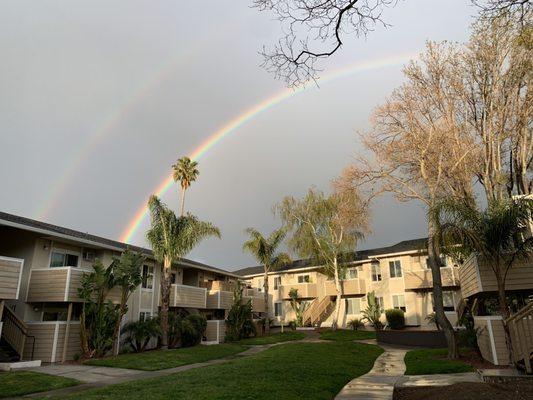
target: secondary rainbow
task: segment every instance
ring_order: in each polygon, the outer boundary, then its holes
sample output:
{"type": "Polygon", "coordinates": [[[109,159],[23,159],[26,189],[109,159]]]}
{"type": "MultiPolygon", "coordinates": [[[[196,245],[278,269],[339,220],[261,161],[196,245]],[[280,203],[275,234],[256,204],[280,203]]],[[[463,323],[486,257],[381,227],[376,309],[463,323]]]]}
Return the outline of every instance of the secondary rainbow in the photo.
{"type": "MultiPolygon", "coordinates": [[[[256,116],[265,112],[284,101],[313,88],[316,85],[312,84],[293,90],[287,89],[260,102],[236,117],[215,132],[197,147],[189,156],[192,159],[197,161],[206,153],[224,138],[233,133],[256,116]]],[[[403,54],[349,65],[325,75],[320,79],[320,83],[325,83],[361,72],[392,66],[403,64],[411,59],[416,58],[417,53],[407,53],[403,54]]],[[[149,211],[145,202],[144,202],[119,238],[123,242],[129,243],[139,228],[144,219],[148,216],[149,211]]],[[[171,173],[158,185],[152,193],[159,197],[163,196],[170,188],[174,183],[171,173]]]]}

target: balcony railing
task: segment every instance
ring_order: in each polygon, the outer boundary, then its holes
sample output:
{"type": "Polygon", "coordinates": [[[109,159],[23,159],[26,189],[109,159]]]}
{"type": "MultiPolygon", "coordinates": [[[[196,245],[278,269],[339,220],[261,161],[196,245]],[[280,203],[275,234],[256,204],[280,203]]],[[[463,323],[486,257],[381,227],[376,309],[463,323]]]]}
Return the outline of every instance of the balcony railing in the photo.
{"type": "Polygon", "coordinates": [[[179,284],[172,284],[171,288],[170,297],[170,307],[200,308],[206,308],[207,304],[207,289],[205,288],[191,286],[179,284]]]}
{"type": "MultiPolygon", "coordinates": [[[[81,301],[78,295],[78,290],[81,286],[81,278],[84,273],[90,273],[91,270],[74,267],[59,267],[55,268],[33,269],[30,272],[30,277],[26,301],[29,302],[77,302],[81,301]]],[[[107,298],[117,304],[120,300],[120,290],[117,286],[109,292],[107,298]]]]}
{"type": "Polygon", "coordinates": [[[289,294],[292,288],[298,290],[298,297],[303,299],[308,298],[317,298],[317,288],[316,283],[298,283],[296,284],[288,284],[280,286],[280,294],[281,298],[286,300],[290,298],[289,294]]]}
{"type": "MultiPolygon", "coordinates": [[[[425,270],[411,271],[405,271],[404,274],[405,289],[409,290],[424,289],[428,289],[433,288],[433,281],[431,269],[423,269],[425,270]]],[[[441,273],[442,285],[445,287],[459,286],[459,275],[457,269],[453,267],[445,267],[440,269],[441,273]]]]}
{"type": "Polygon", "coordinates": [[[24,260],[0,256],[0,299],[9,299],[13,300],[18,298],[20,283],[20,279],[22,271],[24,260]]]}
{"type": "MultiPolygon", "coordinates": [[[[356,278],[354,279],[350,279],[341,281],[341,285],[343,289],[343,295],[366,295],[366,283],[364,279],[356,278]]],[[[325,282],[325,294],[328,296],[333,296],[337,294],[334,281],[333,280],[329,280],[325,282]]]]}
{"type": "Polygon", "coordinates": [[[255,312],[265,312],[265,303],[264,298],[262,293],[258,294],[260,295],[249,296],[245,296],[243,293],[243,303],[249,301],[247,300],[251,300],[252,307],[252,311],[255,312]]]}
{"type": "Polygon", "coordinates": [[[230,309],[232,304],[233,298],[233,292],[227,291],[212,290],[207,292],[207,299],[206,308],[213,309],[230,309]]]}
{"type": "Polygon", "coordinates": [[[220,291],[233,292],[234,288],[235,287],[233,282],[219,281],[209,281],[207,282],[202,282],[200,283],[200,287],[204,287],[205,288],[209,291],[220,291]]]}

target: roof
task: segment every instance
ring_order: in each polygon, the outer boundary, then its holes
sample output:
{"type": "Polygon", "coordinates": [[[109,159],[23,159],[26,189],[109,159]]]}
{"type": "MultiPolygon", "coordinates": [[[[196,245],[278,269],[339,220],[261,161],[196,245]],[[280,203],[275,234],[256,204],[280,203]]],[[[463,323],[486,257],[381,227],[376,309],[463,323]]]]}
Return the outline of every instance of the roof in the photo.
{"type": "MultiPolygon", "coordinates": [[[[414,239],[402,241],[390,246],[362,250],[345,254],[341,258],[343,262],[348,262],[361,261],[373,258],[377,256],[422,250],[426,249],[427,243],[427,238],[417,238],[419,239],[414,239]]],[[[279,268],[276,272],[293,270],[317,266],[317,263],[315,259],[299,259],[301,260],[296,260],[279,268]]],[[[261,274],[263,273],[263,266],[255,266],[253,267],[247,267],[234,271],[234,273],[244,276],[249,276],[261,274]]]]}
{"type": "MultiPolygon", "coordinates": [[[[30,231],[77,241],[88,245],[97,246],[117,251],[123,251],[128,248],[131,250],[142,253],[153,258],[153,253],[151,249],[141,247],[127,244],[122,242],[86,233],[36,220],[3,212],[0,211],[0,225],[9,226],[30,231]]],[[[206,270],[236,277],[240,276],[232,272],[228,271],[205,264],[192,260],[181,258],[180,263],[206,270]]]]}

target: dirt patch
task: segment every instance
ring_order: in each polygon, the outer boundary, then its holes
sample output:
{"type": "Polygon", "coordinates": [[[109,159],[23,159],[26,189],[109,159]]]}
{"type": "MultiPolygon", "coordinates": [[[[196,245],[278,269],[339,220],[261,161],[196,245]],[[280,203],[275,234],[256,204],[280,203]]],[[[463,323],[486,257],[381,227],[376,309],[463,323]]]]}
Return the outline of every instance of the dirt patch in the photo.
{"type": "Polygon", "coordinates": [[[505,383],[460,383],[447,386],[431,387],[395,388],[393,400],[424,400],[428,399],[435,400],[497,400],[533,400],[533,382],[514,381],[505,383]]]}
{"type": "MultiPolygon", "coordinates": [[[[469,350],[461,349],[460,354],[459,361],[463,362],[470,365],[475,369],[506,369],[506,367],[499,365],[495,365],[485,360],[481,357],[473,350],[469,350]]],[[[441,359],[445,360],[447,359],[446,355],[441,357],[434,357],[437,359],[441,359]]]]}

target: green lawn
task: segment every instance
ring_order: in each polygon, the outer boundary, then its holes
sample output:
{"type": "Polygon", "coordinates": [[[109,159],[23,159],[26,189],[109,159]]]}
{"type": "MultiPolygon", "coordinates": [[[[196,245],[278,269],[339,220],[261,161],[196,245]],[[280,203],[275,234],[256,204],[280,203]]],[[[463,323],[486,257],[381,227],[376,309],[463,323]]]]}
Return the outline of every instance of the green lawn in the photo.
{"type": "Polygon", "coordinates": [[[320,339],[338,341],[348,341],[368,339],[375,339],[376,335],[374,331],[358,330],[350,330],[341,329],[334,331],[326,330],[321,332],[320,339]]]}
{"type": "Polygon", "coordinates": [[[407,352],[404,359],[406,366],[406,370],[405,375],[443,374],[450,373],[456,373],[471,372],[475,369],[470,365],[458,360],[450,360],[446,359],[447,353],[447,349],[418,349],[407,352]]]}
{"type": "Polygon", "coordinates": [[[194,363],[203,362],[208,360],[226,357],[245,351],[247,347],[237,344],[220,344],[218,345],[201,345],[193,347],[167,350],[166,351],[160,350],[149,351],[142,353],[134,353],[122,354],[115,357],[110,357],[86,361],[85,364],[120,368],[124,368],[151,371],[171,368],[194,363]]]}
{"type": "Polygon", "coordinates": [[[30,371],[14,371],[12,372],[0,372],[0,398],[19,396],[27,394],[52,390],[76,385],[81,383],[73,379],[61,377],[30,371]]]}
{"type": "Polygon", "coordinates": [[[218,399],[247,399],[262,400],[279,398],[284,400],[299,399],[315,400],[322,399],[332,399],[346,383],[353,378],[366,373],[371,369],[375,360],[383,351],[379,347],[371,345],[341,342],[329,343],[293,343],[276,346],[250,357],[236,359],[223,364],[201,368],[167,376],[124,383],[77,394],[71,398],[84,400],[93,399],[109,399],[120,400],[149,399],[153,400],[172,399],[193,399],[197,400],[218,399]]]}
{"type": "Polygon", "coordinates": [[[235,343],[246,345],[260,345],[276,343],[289,341],[300,340],[305,338],[305,333],[296,331],[286,331],[282,333],[277,333],[266,336],[257,337],[244,339],[235,343]]]}

